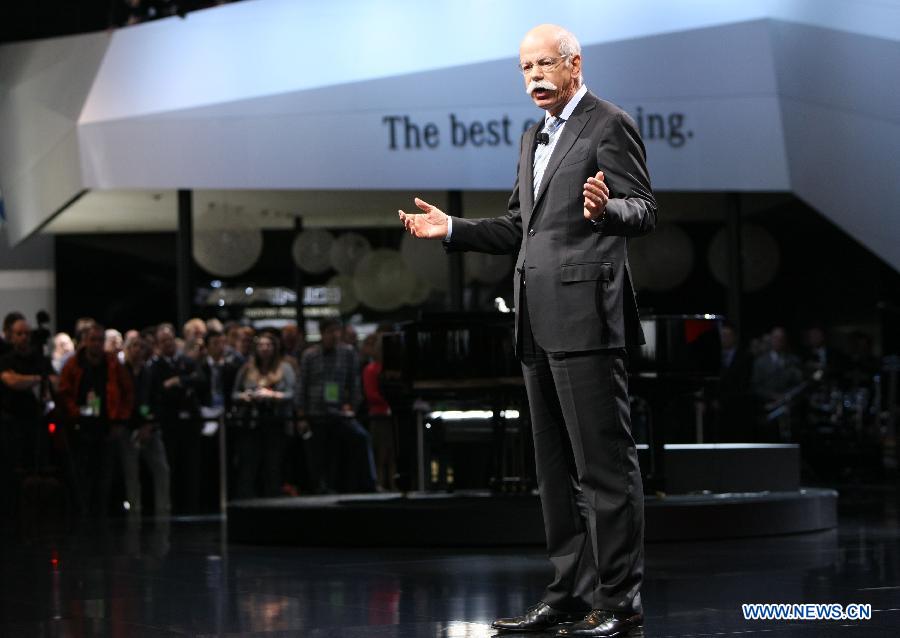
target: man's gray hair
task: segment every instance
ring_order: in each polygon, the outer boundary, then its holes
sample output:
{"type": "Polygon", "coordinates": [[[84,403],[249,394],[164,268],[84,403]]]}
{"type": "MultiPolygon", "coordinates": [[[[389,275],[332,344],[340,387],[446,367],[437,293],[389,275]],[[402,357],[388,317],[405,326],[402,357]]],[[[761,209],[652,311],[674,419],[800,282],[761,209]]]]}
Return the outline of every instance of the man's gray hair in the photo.
{"type": "MultiPolygon", "coordinates": [[[[580,44],[575,36],[570,32],[560,27],[558,38],[558,50],[560,55],[567,57],[566,64],[571,66],[571,56],[582,54],[580,44]]],[[[584,80],[580,72],[578,78],[579,84],[584,80]]]]}
{"type": "Polygon", "coordinates": [[[581,47],[576,37],[570,32],[564,29],[560,29],[558,40],[558,45],[559,55],[566,56],[581,55],[581,47]]]}

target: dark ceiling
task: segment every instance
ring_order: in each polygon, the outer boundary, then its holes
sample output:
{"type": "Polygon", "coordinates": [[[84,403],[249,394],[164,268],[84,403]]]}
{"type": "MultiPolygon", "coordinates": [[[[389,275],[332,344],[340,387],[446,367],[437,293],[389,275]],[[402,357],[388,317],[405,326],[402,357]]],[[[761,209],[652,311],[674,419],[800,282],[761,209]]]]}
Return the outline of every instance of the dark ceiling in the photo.
{"type": "Polygon", "coordinates": [[[102,30],[112,24],[113,14],[121,2],[117,0],[6,0],[0,9],[0,42],[18,41],[51,37],[102,30]]]}
{"type": "Polygon", "coordinates": [[[186,12],[206,8],[234,0],[12,0],[6,0],[0,4],[0,43],[55,37],[102,30],[127,24],[130,17],[142,21],[154,17],[165,17],[175,14],[183,16],[186,12]]]}

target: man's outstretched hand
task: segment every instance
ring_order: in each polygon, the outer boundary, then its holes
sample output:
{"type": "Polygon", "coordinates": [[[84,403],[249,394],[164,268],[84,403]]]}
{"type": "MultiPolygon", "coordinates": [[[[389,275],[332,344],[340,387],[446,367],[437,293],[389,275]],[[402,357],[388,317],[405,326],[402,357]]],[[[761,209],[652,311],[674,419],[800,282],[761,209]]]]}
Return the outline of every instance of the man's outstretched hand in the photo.
{"type": "Polygon", "coordinates": [[[419,238],[438,239],[446,238],[448,231],[448,216],[441,210],[418,198],[414,198],[415,205],[424,212],[419,214],[408,214],[401,210],[398,211],[399,217],[405,228],[412,235],[419,238]]]}

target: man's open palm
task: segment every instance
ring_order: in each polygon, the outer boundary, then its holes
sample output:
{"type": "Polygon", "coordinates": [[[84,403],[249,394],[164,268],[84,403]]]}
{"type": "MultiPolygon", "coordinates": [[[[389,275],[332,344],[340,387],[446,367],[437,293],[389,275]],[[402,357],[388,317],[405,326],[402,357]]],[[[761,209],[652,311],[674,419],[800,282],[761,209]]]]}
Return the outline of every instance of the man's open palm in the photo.
{"type": "Polygon", "coordinates": [[[400,219],[407,231],[415,237],[434,239],[444,239],[448,232],[448,216],[439,209],[418,198],[414,198],[415,205],[424,212],[420,214],[408,214],[401,210],[398,211],[400,219]]]}

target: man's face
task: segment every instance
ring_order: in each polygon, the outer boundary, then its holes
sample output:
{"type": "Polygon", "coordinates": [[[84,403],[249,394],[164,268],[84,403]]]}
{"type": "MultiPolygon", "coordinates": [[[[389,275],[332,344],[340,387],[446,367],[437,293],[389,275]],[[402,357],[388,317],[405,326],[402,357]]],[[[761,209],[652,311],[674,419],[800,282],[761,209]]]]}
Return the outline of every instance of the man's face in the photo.
{"type": "Polygon", "coordinates": [[[205,357],[207,353],[206,345],[202,339],[196,338],[191,341],[185,343],[184,349],[185,355],[193,360],[198,361],[205,357]]]}
{"type": "Polygon", "coordinates": [[[133,338],[127,341],[126,350],[127,358],[131,361],[141,361],[144,357],[145,346],[143,340],[139,337],[133,338]]]}
{"type": "Polygon", "coordinates": [[[340,326],[330,326],[321,334],[321,344],[324,349],[329,350],[335,347],[341,335],[341,330],[340,326]]]}
{"type": "Polygon", "coordinates": [[[226,342],[226,337],[223,335],[218,335],[213,337],[209,338],[207,346],[207,352],[212,359],[217,360],[223,356],[226,342]]]}
{"type": "Polygon", "coordinates": [[[105,337],[104,350],[111,353],[116,353],[120,350],[122,345],[120,337],[115,333],[111,333],[105,337]]]}
{"type": "Polygon", "coordinates": [[[203,339],[206,334],[206,325],[201,321],[189,321],[184,327],[184,338],[186,342],[193,342],[197,339],[203,339]]]}
{"type": "Polygon", "coordinates": [[[104,350],[104,345],[105,337],[103,331],[95,329],[91,329],[85,334],[84,343],[85,352],[93,358],[97,358],[102,357],[104,350]]]}
{"type": "Polygon", "coordinates": [[[28,351],[30,347],[30,328],[26,320],[18,320],[12,324],[9,333],[9,340],[14,349],[20,353],[24,353],[28,351]]]}
{"type": "Polygon", "coordinates": [[[237,346],[238,351],[244,356],[248,356],[251,351],[255,334],[252,329],[245,328],[241,331],[239,340],[237,346]]]}
{"type": "Polygon", "coordinates": [[[172,332],[166,330],[157,334],[157,347],[161,355],[165,357],[171,357],[175,355],[176,351],[176,345],[175,338],[172,332]]]}
{"type": "Polygon", "coordinates": [[[57,352],[62,353],[68,353],[74,351],[74,345],[70,336],[64,333],[59,333],[54,339],[54,347],[57,352]]]}
{"type": "Polygon", "coordinates": [[[566,104],[577,91],[576,80],[580,72],[581,56],[576,55],[565,58],[560,55],[557,34],[551,31],[537,29],[527,34],[520,47],[519,65],[523,70],[523,78],[526,90],[536,105],[554,115],[561,113],[566,104]]]}

